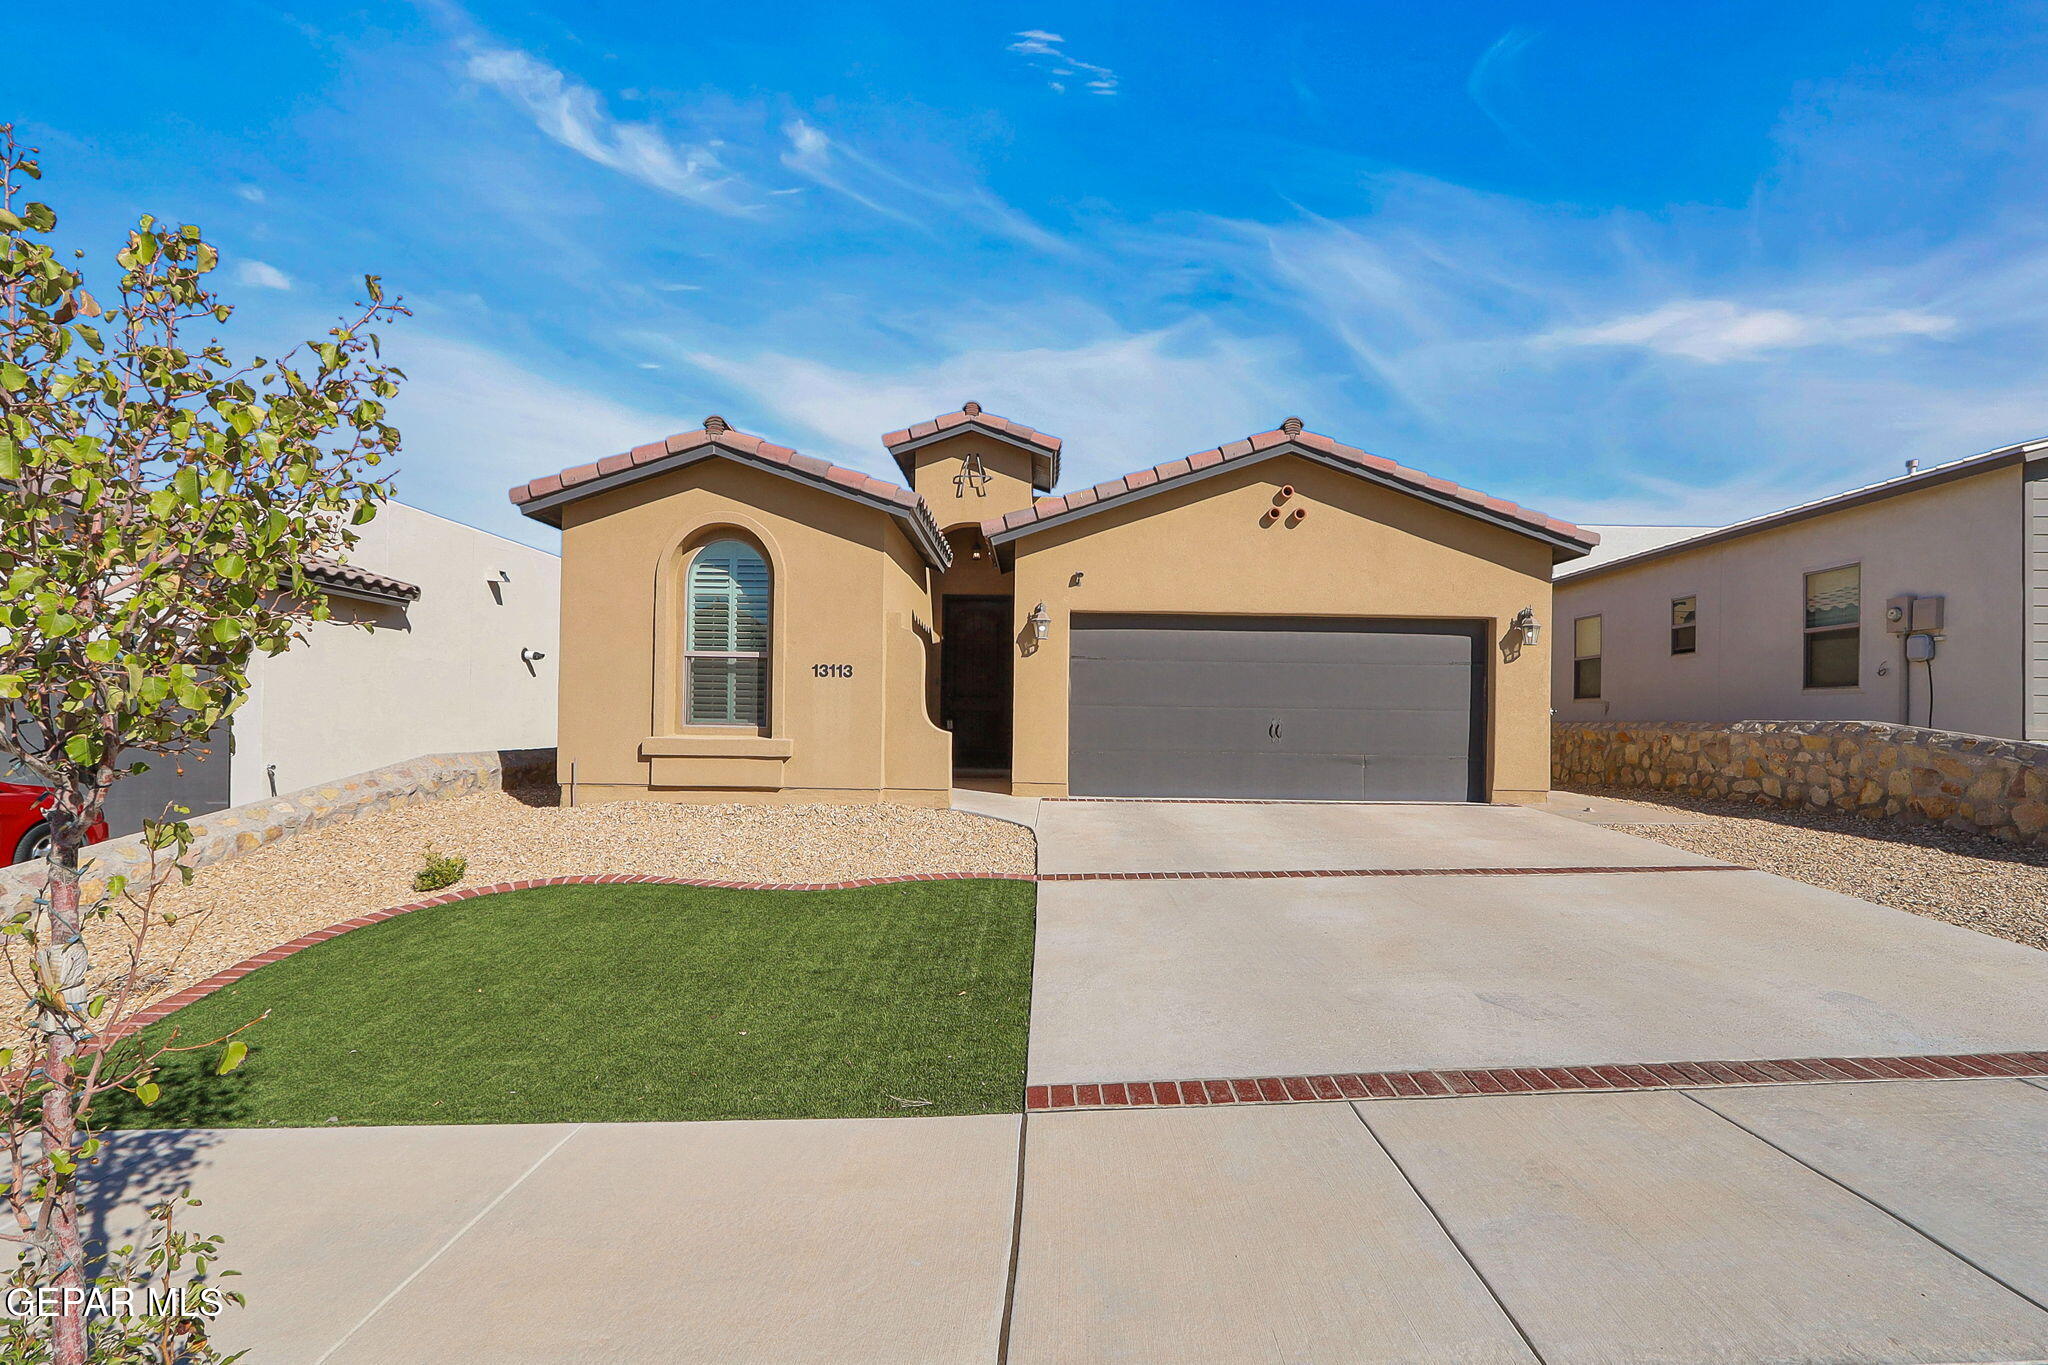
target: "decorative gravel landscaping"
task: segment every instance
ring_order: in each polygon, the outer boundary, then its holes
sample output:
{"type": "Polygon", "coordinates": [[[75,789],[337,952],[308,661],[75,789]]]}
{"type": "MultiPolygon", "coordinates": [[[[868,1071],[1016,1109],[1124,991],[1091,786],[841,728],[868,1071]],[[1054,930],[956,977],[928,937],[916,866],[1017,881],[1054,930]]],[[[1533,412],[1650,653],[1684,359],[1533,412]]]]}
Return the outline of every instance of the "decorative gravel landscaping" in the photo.
{"type": "Polygon", "coordinates": [[[2019,847],[1992,837],[1967,834],[1936,826],[1904,826],[1841,813],[1782,809],[1735,801],[1684,797],[1667,791],[1585,789],[1591,794],[1623,798],[1643,805],[1693,813],[1701,818],[1684,824],[1614,824],[1622,832],[1949,922],[2034,947],[2048,949],[2048,850],[2019,847]]]}
{"type": "Polygon", "coordinates": [[[552,786],[517,792],[491,791],[385,810],[315,829],[198,870],[190,886],[168,885],[158,903],[180,915],[180,927],[152,940],[150,998],[166,995],[295,937],[371,911],[418,899],[411,885],[429,847],[466,859],[466,871],[453,889],[560,875],[630,873],[716,880],[831,882],[924,872],[1031,873],[1035,867],[1034,837],[1023,827],[962,812],[895,805],[688,805],[641,802],[558,808],[552,786]]]}
{"type": "Polygon", "coordinates": [[[817,892],[761,892],[638,885],[558,886],[488,895],[416,911],[311,946],[200,999],[149,1030],[151,1039],[207,1040],[264,1015],[247,1033],[249,1059],[224,1078],[210,1075],[216,1049],[172,1058],[156,1108],[129,1105],[115,1116],[124,1127],[611,1121],[967,1114],[1017,1111],[1022,1105],[1030,984],[1034,887],[1023,882],[966,879],[817,892]]]}

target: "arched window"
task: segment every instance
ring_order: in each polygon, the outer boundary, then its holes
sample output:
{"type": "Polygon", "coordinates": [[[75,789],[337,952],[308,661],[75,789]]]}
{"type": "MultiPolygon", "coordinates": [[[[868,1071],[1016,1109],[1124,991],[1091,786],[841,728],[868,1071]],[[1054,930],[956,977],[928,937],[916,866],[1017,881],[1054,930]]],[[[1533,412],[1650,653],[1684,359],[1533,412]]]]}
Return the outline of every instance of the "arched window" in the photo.
{"type": "Polygon", "coordinates": [[[767,659],[770,629],[770,574],[762,553],[742,541],[727,539],[709,543],[693,555],[687,572],[685,638],[685,715],[687,724],[765,726],[767,714],[767,659]]]}

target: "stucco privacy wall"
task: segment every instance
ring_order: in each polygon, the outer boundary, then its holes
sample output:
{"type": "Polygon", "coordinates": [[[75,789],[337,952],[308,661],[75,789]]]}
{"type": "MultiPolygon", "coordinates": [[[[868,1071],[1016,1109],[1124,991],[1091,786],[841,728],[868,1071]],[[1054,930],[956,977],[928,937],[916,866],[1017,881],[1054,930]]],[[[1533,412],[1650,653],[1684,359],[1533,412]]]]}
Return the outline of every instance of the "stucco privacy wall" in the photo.
{"type": "MultiPolygon", "coordinates": [[[[1581,578],[1566,570],[1557,585],[1553,687],[1558,718],[1575,721],[1735,721],[1751,718],[1904,721],[1900,639],[1885,632],[1885,599],[1898,593],[1946,594],[1946,624],[1934,663],[1936,727],[1976,734],[2023,736],[2025,683],[2024,657],[2022,469],[2011,465],[1947,483],[1581,578]],[[1861,563],[1861,680],[1855,689],[1808,689],[1803,686],[1803,591],[1807,571],[1861,563]],[[1602,616],[1602,698],[1573,700],[1571,632],[1574,618],[1602,616]],[[1697,595],[1697,652],[1670,654],[1671,599],[1697,595]]],[[[1926,723],[1925,668],[1914,664],[1912,720],[1926,723]]]]}
{"type": "MultiPolygon", "coordinates": [[[[214,813],[190,821],[195,838],[183,861],[197,868],[226,860],[299,832],[379,810],[552,778],[554,750],[532,749],[428,755],[214,813]]],[[[151,861],[139,834],[94,845],[88,852],[82,891],[88,902],[99,898],[111,876],[140,877],[151,861]]],[[[0,870],[0,915],[29,909],[45,884],[41,863],[31,863],[0,870]]]]}
{"type": "Polygon", "coordinates": [[[761,801],[900,801],[943,806],[950,788],[950,736],[933,724],[925,706],[928,643],[913,619],[930,620],[925,567],[887,512],[734,461],[712,459],[567,503],[562,509],[564,579],[558,765],[565,796],[578,804],[607,800],[719,801],[740,790],[761,801]],[[683,725],[681,715],[682,574],[691,551],[729,533],[758,544],[771,565],[768,730],[683,725]]]}
{"type": "Polygon", "coordinates": [[[1546,629],[1541,643],[1507,659],[1499,645],[1517,611],[1532,606],[1540,622],[1550,622],[1551,546],[1298,457],[1283,456],[1143,496],[1015,541],[1014,620],[1020,639],[1028,633],[1026,616],[1042,600],[1051,619],[1048,639],[1018,657],[1015,682],[1013,790],[1020,796],[1065,796],[1068,778],[1068,649],[1075,612],[1421,618],[1484,622],[1488,645],[1487,787],[1492,800],[1532,800],[1549,788],[1547,652],[1558,633],[1546,629]],[[1297,525],[1259,523],[1284,483],[1309,515],[1297,525]]]}
{"type": "Polygon", "coordinates": [[[1911,823],[1931,822],[2035,845],[2048,844],[2048,745],[1879,723],[1845,722],[1745,722],[1728,725],[1559,722],[1555,728],[1553,781],[1562,786],[1603,786],[1681,790],[1695,795],[1740,798],[1781,806],[1822,807],[1911,823]]]}
{"type": "Polygon", "coordinates": [[[337,596],[330,601],[337,620],[368,620],[373,633],[331,622],[311,625],[305,642],[279,656],[254,661],[250,694],[233,719],[234,747],[228,801],[237,805],[431,752],[555,744],[560,566],[556,556],[394,501],[363,527],[350,559],[366,569],[418,585],[422,596],[408,604],[375,604],[337,596]],[[547,657],[523,661],[522,648],[547,657]]]}

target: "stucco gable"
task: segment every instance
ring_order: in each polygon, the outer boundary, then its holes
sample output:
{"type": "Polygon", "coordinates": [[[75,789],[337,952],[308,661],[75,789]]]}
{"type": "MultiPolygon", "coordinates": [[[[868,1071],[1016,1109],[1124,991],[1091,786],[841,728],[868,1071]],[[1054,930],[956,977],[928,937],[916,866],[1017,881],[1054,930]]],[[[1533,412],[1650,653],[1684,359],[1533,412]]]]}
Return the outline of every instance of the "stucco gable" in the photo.
{"type": "Polygon", "coordinates": [[[881,439],[906,477],[913,477],[915,451],[941,440],[968,433],[979,434],[1024,451],[1032,457],[1032,483],[1036,490],[1048,493],[1057,485],[1062,439],[985,411],[978,402],[968,401],[962,408],[884,435],[881,439]]]}
{"type": "Polygon", "coordinates": [[[998,547],[1054,525],[1063,525],[1112,505],[1121,505],[1231,469],[1242,468],[1281,456],[1297,456],[1540,540],[1551,546],[1554,562],[1578,558],[1598,543],[1598,536],[1575,525],[1424,473],[1302,429],[1298,419],[1289,418],[1282,427],[1058,497],[1040,499],[1030,507],[982,523],[983,534],[998,547]]]}
{"type": "Polygon", "coordinates": [[[550,525],[561,525],[561,508],[569,502],[686,467],[704,459],[719,458],[766,471],[880,510],[896,520],[927,562],[942,571],[951,565],[952,552],[923,499],[908,489],[733,429],[717,416],[707,418],[704,427],[518,485],[509,490],[510,499],[523,514],[550,525]]]}

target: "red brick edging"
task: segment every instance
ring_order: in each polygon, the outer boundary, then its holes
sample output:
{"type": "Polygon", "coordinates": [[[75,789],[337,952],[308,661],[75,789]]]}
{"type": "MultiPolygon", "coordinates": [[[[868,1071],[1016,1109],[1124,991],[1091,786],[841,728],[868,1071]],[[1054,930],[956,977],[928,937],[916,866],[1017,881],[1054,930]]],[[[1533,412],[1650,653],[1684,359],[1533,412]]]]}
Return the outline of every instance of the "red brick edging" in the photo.
{"type": "Polygon", "coordinates": [[[1706,864],[1660,867],[1495,868],[1423,868],[1177,872],[1087,872],[1031,874],[968,871],[906,874],[831,882],[791,883],[669,877],[649,874],[579,874],[497,883],[454,891],[362,915],[304,935],[252,957],[147,1006],[103,1036],[107,1042],[158,1022],[177,1010],[263,967],[330,938],[414,911],[494,894],[552,886],[638,884],[763,891],[830,891],[929,881],[995,880],[1031,883],[1142,880],[1339,878],[1406,876],[1542,875],[1751,870],[1734,865],[1706,864]]]}
{"type": "Polygon", "coordinates": [[[1027,1086],[1026,1107],[1030,1111],[1271,1103],[1746,1086],[1912,1079],[2048,1078],[2048,1052],[1713,1062],[1680,1062],[1326,1074],[1234,1079],[1043,1085],[1027,1086]]]}

